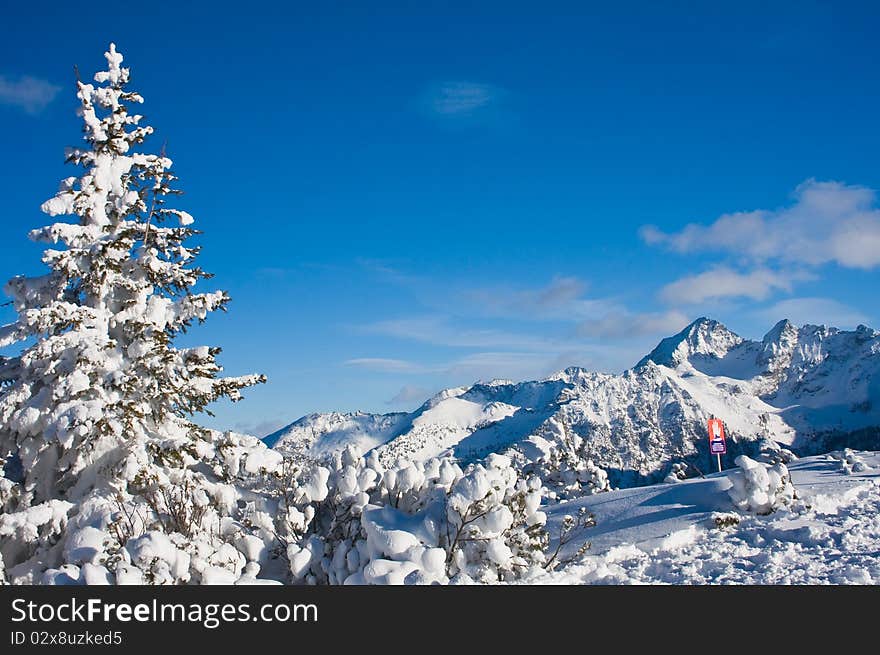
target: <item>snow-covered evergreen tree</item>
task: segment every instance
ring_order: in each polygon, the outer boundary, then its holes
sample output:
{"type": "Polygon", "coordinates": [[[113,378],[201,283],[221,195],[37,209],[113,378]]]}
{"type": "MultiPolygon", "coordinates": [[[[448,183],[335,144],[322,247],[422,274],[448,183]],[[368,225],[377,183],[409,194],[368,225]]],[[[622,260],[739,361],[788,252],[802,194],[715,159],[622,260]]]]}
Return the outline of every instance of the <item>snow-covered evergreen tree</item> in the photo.
{"type": "Polygon", "coordinates": [[[73,222],[57,222],[29,233],[32,239],[49,245],[42,258],[50,272],[38,277],[14,277],[6,286],[19,318],[0,330],[0,347],[26,342],[20,356],[0,362],[0,456],[20,459],[23,474],[18,501],[20,508],[54,499],[76,500],[98,486],[137,482],[149,486],[151,465],[185,451],[197,459],[207,431],[193,423],[190,417],[221,397],[239,400],[241,389],[264,380],[261,375],[219,378],[218,347],[175,348],[174,339],[195,321],[203,321],[208,313],[225,307],[229,299],[225,292],[196,293],[193,287],[210,275],[193,263],[199,250],[185,244],[196,233],[191,215],[165,204],[176,193],[170,159],[163,154],[149,154],[138,149],[153,130],[128,108],[143,102],[142,96],[128,89],[129,69],[121,66],[123,58],[112,43],[106,55],[107,69],[94,75],[95,84],[76,82],[86,146],[68,149],[66,161],[82,170],[63,180],[57,194],[41,206],[49,216],[73,215],[73,222]]]}
{"type": "Polygon", "coordinates": [[[16,277],[7,286],[19,318],[0,332],[2,346],[24,341],[20,356],[0,360],[0,454],[6,461],[0,481],[0,583],[27,584],[250,584],[286,581],[319,583],[504,581],[543,564],[547,541],[540,480],[523,478],[507,458],[494,455],[463,470],[447,459],[386,470],[374,454],[366,459],[351,448],[331,462],[284,474],[283,457],[254,437],[199,427],[191,418],[219,397],[238,399],[240,389],[263,380],[262,375],[220,379],[216,348],[175,349],[173,339],[193,322],[228,303],[224,292],[195,293],[194,286],[209,275],[193,264],[198,250],[183,245],[194,233],[190,214],[166,206],[174,179],[168,157],[135,151],[153,131],[125,106],[143,99],[125,88],[129,74],[113,44],[109,47],[108,69],[94,76],[98,85],[77,83],[88,148],[69,150],[68,161],[84,169],[81,175],[64,180],[58,194],[42,206],[46,214],[76,216],[76,222],[59,222],[31,233],[34,239],[52,244],[43,257],[50,273],[36,278],[16,277]]]}

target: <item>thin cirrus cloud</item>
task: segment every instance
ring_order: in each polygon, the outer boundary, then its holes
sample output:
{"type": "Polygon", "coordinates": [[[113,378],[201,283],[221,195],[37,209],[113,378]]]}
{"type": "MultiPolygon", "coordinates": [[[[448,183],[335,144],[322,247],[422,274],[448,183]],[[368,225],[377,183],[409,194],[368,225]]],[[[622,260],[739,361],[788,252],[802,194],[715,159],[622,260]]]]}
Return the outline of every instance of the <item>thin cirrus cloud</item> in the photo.
{"type": "Polygon", "coordinates": [[[576,324],[575,332],[578,337],[596,338],[620,341],[646,336],[667,335],[678,331],[692,320],[682,312],[675,310],[656,312],[634,312],[611,298],[585,298],[587,283],[575,277],[557,276],[546,285],[532,289],[478,289],[469,291],[466,296],[482,314],[497,317],[518,319],[524,321],[556,321],[576,324]]]}
{"type": "Polygon", "coordinates": [[[234,425],[234,429],[243,433],[261,438],[265,437],[275,432],[288,424],[283,419],[276,419],[274,420],[262,420],[255,422],[239,422],[234,425]]]}
{"type": "Polygon", "coordinates": [[[660,298],[667,303],[675,305],[694,304],[725,298],[746,298],[757,301],[765,300],[778,290],[792,292],[792,282],[813,277],[805,273],[785,273],[763,268],[743,273],[724,266],[720,266],[701,273],[684,277],[664,286],[660,291],[660,298]]]}
{"type": "Polygon", "coordinates": [[[389,358],[367,357],[369,358],[358,358],[350,359],[344,362],[345,366],[367,369],[372,371],[390,373],[413,373],[422,371],[424,368],[417,364],[406,360],[389,358]]]}
{"type": "Polygon", "coordinates": [[[823,324],[843,328],[853,328],[860,324],[868,324],[871,320],[861,312],[838,301],[830,298],[816,297],[803,297],[783,300],[757,312],[758,316],[765,321],[775,321],[781,318],[786,318],[796,325],[813,324],[819,325],[823,324]]]}
{"type": "Polygon", "coordinates": [[[880,209],[877,205],[877,193],[871,189],[835,181],[818,181],[810,179],[798,186],[793,193],[794,202],[788,206],[773,210],[757,210],[723,215],[708,225],[692,223],[677,232],[667,233],[651,225],[641,227],[640,236],[647,244],[662,246],[679,253],[704,252],[725,252],[758,263],[774,262],[814,267],[833,262],[843,267],[868,270],[880,266],[880,209]]]}
{"type": "Polygon", "coordinates": [[[439,118],[450,119],[465,119],[475,117],[497,107],[506,94],[504,90],[494,85],[469,81],[446,81],[431,85],[423,92],[421,100],[423,107],[427,113],[439,118]]]}
{"type": "Polygon", "coordinates": [[[691,321],[690,317],[677,310],[662,312],[648,312],[644,313],[616,312],[582,322],[577,329],[579,334],[586,337],[619,340],[644,336],[673,334],[679,331],[691,321]]]}
{"type": "MultiPolygon", "coordinates": [[[[503,352],[487,351],[472,353],[430,365],[404,360],[375,357],[346,360],[343,365],[379,373],[419,375],[430,374],[482,377],[500,377],[506,374],[527,376],[533,374],[550,372],[550,368],[557,358],[555,354],[542,351],[536,352],[503,352]]],[[[389,400],[388,404],[406,403],[416,396],[415,388],[421,394],[424,390],[418,387],[407,387],[402,388],[401,393],[389,400]]]]}
{"type": "MultiPolygon", "coordinates": [[[[482,351],[462,355],[449,360],[430,365],[425,365],[412,362],[401,362],[402,366],[388,366],[387,362],[398,362],[381,358],[362,358],[358,360],[349,360],[346,365],[359,367],[370,372],[419,375],[438,375],[459,380],[487,380],[500,378],[517,380],[541,378],[576,362],[589,360],[589,353],[578,351],[544,352],[522,351],[482,351]]],[[[417,400],[425,400],[431,393],[420,386],[407,384],[397,394],[385,403],[392,405],[402,405],[417,400]]]]}
{"type": "Polygon", "coordinates": [[[504,379],[519,380],[543,378],[554,371],[564,367],[558,364],[559,356],[555,354],[539,352],[479,352],[463,356],[448,365],[446,372],[461,379],[504,379]]]}
{"type": "Polygon", "coordinates": [[[615,309],[615,304],[611,300],[588,298],[583,295],[588,285],[577,277],[567,276],[556,276],[545,286],[528,289],[494,288],[480,288],[467,290],[459,297],[475,309],[476,313],[488,316],[535,321],[553,320],[574,321],[599,314],[607,314],[615,309]]]}
{"type": "MultiPolygon", "coordinates": [[[[532,286],[475,287],[427,294],[429,313],[383,320],[352,327],[359,332],[420,344],[432,349],[424,353],[430,363],[377,356],[351,359],[344,364],[377,373],[404,376],[440,376],[455,385],[465,380],[501,378],[519,380],[540,378],[572,365],[579,365],[595,370],[618,371],[630,366],[642,356],[646,342],[680,331],[693,318],[676,309],[642,312],[633,311],[612,298],[591,298],[586,295],[587,283],[574,276],[556,276],[544,284],[532,286]]],[[[415,287],[423,291],[430,281],[421,280],[415,287]]],[[[394,269],[393,279],[398,283],[401,274],[394,269]]],[[[390,273],[383,266],[382,274],[390,273]]]]}
{"type": "Polygon", "coordinates": [[[404,385],[397,394],[390,399],[386,401],[386,404],[392,406],[410,406],[414,403],[422,403],[433,394],[429,389],[413,385],[404,385]]]}
{"type": "Polygon", "coordinates": [[[505,331],[492,328],[457,328],[442,316],[426,316],[421,317],[385,320],[370,324],[362,328],[365,332],[412,341],[447,347],[504,349],[539,351],[547,352],[558,348],[558,343],[554,340],[546,337],[505,331]]]}
{"type": "MultiPolygon", "coordinates": [[[[573,276],[556,276],[547,283],[536,287],[480,287],[464,289],[448,294],[428,294],[434,312],[426,315],[386,320],[359,326],[358,331],[437,346],[505,351],[556,353],[581,349],[584,345],[583,338],[601,338],[605,349],[608,341],[625,341],[647,336],[665,336],[679,330],[693,318],[678,310],[635,312],[613,298],[591,298],[586,296],[587,282],[573,276]],[[491,324],[498,319],[510,319],[520,326],[520,331],[498,329],[491,324]],[[556,323],[556,336],[544,330],[536,331],[528,328],[529,323],[556,323]]],[[[426,286],[424,279],[417,285],[420,289],[426,286]]]]}
{"type": "Polygon", "coordinates": [[[36,115],[45,109],[54,99],[62,88],[44,80],[28,76],[24,76],[14,81],[0,74],[0,104],[16,107],[31,115],[36,115]]]}

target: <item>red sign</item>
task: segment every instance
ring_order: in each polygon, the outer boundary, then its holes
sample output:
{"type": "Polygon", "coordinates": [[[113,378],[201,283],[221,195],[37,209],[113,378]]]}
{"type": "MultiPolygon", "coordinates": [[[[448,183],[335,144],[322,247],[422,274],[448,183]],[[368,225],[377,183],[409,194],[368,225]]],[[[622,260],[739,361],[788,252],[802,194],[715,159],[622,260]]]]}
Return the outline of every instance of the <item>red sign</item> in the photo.
{"type": "Polygon", "coordinates": [[[708,423],[710,453],[719,455],[727,453],[723,424],[722,419],[711,418],[708,423]]]}

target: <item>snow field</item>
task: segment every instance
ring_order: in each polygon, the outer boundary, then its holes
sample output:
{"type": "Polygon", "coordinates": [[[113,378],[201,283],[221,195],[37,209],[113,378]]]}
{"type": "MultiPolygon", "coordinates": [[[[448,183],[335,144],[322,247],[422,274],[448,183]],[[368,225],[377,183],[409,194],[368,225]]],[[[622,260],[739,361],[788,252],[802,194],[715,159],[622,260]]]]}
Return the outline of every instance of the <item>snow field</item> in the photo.
{"type": "MultiPolygon", "coordinates": [[[[602,535],[584,557],[560,571],[527,577],[520,582],[527,584],[880,584],[880,453],[856,453],[866,466],[861,473],[854,476],[839,469],[839,460],[830,456],[809,457],[792,464],[790,472],[797,498],[781,505],[770,514],[732,512],[733,498],[724,498],[735,485],[726,475],[636,490],[626,489],[581,502],[588,508],[602,500],[606,506],[598,511],[600,528],[603,516],[625,515],[618,525],[625,524],[627,516],[641,517],[633,530],[620,529],[602,535]]],[[[755,475],[757,462],[745,462],[747,468],[730,470],[730,478],[750,477],[761,481],[757,488],[767,489],[763,475],[755,475]]],[[[571,510],[571,503],[549,508],[551,533],[558,514],[571,510]]],[[[756,506],[762,509],[766,496],[762,496],[756,506]]]]}

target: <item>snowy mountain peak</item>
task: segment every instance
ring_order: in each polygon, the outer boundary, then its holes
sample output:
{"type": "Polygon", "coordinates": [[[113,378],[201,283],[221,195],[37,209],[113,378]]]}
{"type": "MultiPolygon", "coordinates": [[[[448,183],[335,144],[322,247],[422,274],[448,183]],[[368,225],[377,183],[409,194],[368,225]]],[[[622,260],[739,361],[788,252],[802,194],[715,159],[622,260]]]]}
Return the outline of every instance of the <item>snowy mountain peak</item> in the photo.
{"type": "Polygon", "coordinates": [[[509,379],[499,378],[495,378],[481,384],[485,385],[483,386],[492,387],[510,386],[515,384],[513,380],[509,379]]]}
{"type": "Polygon", "coordinates": [[[577,385],[583,381],[594,378],[597,374],[596,373],[580,367],[572,366],[560,371],[559,371],[545,378],[543,382],[556,382],[560,381],[565,383],[577,385]]]}
{"type": "Polygon", "coordinates": [[[763,338],[761,344],[761,351],[758,357],[758,363],[763,366],[768,373],[772,373],[780,369],[787,368],[790,364],[793,353],[798,344],[800,337],[800,330],[787,319],[778,322],[763,338]]]}
{"type": "Polygon", "coordinates": [[[639,365],[618,375],[571,367],[538,381],[512,382],[496,380],[441,391],[410,414],[332,414],[307,416],[265,440],[282,450],[307,459],[321,459],[355,442],[363,451],[373,449],[382,462],[418,461],[448,453],[467,463],[493,452],[511,455],[524,462],[537,462],[555,450],[581,442],[584,457],[608,471],[609,479],[617,486],[660,479],[671,462],[684,462],[702,472],[714,465],[705,446],[706,419],[713,415],[724,419],[730,456],[755,454],[783,446],[805,453],[823,452],[833,447],[874,447],[880,438],[880,332],[862,326],[854,332],[810,324],[799,328],[786,320],[780,321],[760,340],[745,340],[714,319],[699,318],[675,336],[664,339],[639,365]]]}
{"type": "Polygon", "coordinates": [[[798,328],[787,319],[782,319],[763,337],[762,343],[766,344],[788,342],[797,339],[798,328]]]}
{"type": "Polygon", "coordinates": [[[676,335],[663,339],[657,347],[637,364],[636,368],[642,367],[649,361],[665,366],[674,367],[694,357],[705,359],[719,359],[724,357],[730,350],[743,342],[743,338],[729,330],[726,326],[715,320],[702,316],[693,322],[676,335]]]}

